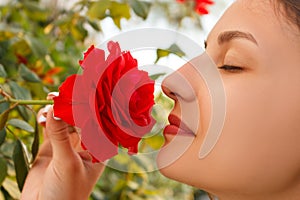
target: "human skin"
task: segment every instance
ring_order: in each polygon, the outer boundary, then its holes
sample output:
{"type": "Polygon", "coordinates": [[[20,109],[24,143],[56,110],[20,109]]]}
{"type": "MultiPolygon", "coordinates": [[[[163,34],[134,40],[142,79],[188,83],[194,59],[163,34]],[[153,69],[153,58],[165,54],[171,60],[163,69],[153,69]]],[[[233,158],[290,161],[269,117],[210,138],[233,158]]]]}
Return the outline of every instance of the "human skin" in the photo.
{"type": "MultiPolygon", "coordinates": [[[[253,0],[237,0],[228,10],[220,20],[210,34],[207,40],[207,52],[219,67],[225,65],[233,65],[239,68],[222,68],[218,69],[222,77],[226,96],[226,117],[222,133],[215,147],[206,157],[199,159],[199,151],[208,130],[211,115],[210,94],[201,76],[191,63],[187,63],[176,72],[181,75],[183,79],[170,75],[163,83],[164,92],[176,102],[171,114],[181,118],[196,135],[185,136],[181,139],[191,138],[192,143],[182,156],[169,165],[159,169],[166,176],[205,190],[217,196],[222,200],[299,199],[300,193],[300,97],[300,56],[299,33],[296,28],[288,25],[284,17],[276,15],[273,10],[274,6],[269,1],[253,0]],[[227,41],[219,43],[218,38],[222,32],[236,30],[251,33],[257,42],[253,43],[250,39],[237,38],[227,41]],[[200,120],[196,121],[192,114],[199,109],[200,115],[200,120]],[[183,88],[182,80],[188,81],[189,87],[183,88]],[[195,104],[190,108],[191,102],[197,102],[197,109],[193,109],[195,104]]],[[[76,148],[77,135],[68,133],[68,125],[61,121],[54,121],[51,109],[47,115],[46,137],[38,156],[27,178],[22,194],[22,199],[87,199],[104,167],[100,164],[94,165],[90,156],[85,152],[76,148]]],[[[158,158],[159,167],[170,156],[169,152],[176,151],[171,144],[175,136],[165,133],[166,146],[160,152],[158,158]]],[[[196,63],[200,57],[195,59],[192,63],[196,63]]]]}
{"type": "Polygon", "coordinates": [[[79,200],[88,199],[89,196],[96,182],[103,171],[105,166],[101,163],[92,163],[92,158],[87,151],[82,151],[80,144],[80,140],[77,133],[66,123],[60,120],[55,120],[53,117],[53,111],[52,108],[45,113],[47,119],[44,130],[44,141],[40,148],[36,159],[26,179],[24,187],[22,191],[21,200],[51,200],[66,199],[79,200]]]}
{"type": "Polygon", "coordinates": [[[237,0],[224,14],[208,36],[206,52],[213,60],[222,77],[226,98],[226,117],[220,137],[213,149],[206,157],[199,159],[199,151],[208,130],[211,115],[210,94],[205,82],[193,64],[198,62],[187,63],[176,72],[165,79],[162,85],[165,94],[174,100],[175,104],[171,114],[180,118],[196,135],[190,135],[192,142],[179,158],[174,159],[174,162],[167,166],[162,163],[170,157],[169,153],[177,150],[175,145],[170,145],[174,140],[175,136],[165,131],[165,147],[160,152],[157,160],[161,173],[170,178],[203,189],[216,196],[221,200],[254,200],[299,199],[300,195],[300,80],[300,43],[299,30],[288,22],[282,15],[274,11],[274,2],[257,0],[237,0]],[[181,117],[193,115],[195,109],[188,110],[191,101],[197,102],[200,116],[197,126],[194,125],[195,121],[192,117],[181,117]],[[186,80],[191,86],[187,89],[181,88],[186,80]],[[230,35],[223,34],[229,31],[240,31],[230,35]],[[226,65],[235,67],[224,67],[226,65]]]}

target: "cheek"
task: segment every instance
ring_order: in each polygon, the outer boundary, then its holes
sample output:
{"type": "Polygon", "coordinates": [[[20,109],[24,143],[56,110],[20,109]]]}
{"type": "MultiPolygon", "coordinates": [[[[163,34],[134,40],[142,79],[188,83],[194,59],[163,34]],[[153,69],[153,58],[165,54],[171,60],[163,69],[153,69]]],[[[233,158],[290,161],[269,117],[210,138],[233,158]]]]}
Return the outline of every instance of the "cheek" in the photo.
{"type": "MultiPolygon", "coordinates": [[[[201,119],[199,123],[201,128],[193,142],[180,158],[170,165],[160,170],[164,175],[171,178],[206,190],[235,190],[239,189],[248,190],[257,190],[270,188],[274,190],[282,187],[294,177],[293,171],[297,171],[300,165],[300,127],[299,123],[300,119],[299,109],[300,95],[295,95],[297,98],[289,98],[289,93],[286,87],[282,87],[263,81],[257,81],[257,84],[241,85],[233,85],[226,83],[227,105],[227,111],[226,118],[223,130],[219,140],[209,155],[203,159],[199,159],[199,151],[205,136],[205,131],[210,118],[210,111],[207,107],[203,97],[199,104],[201,113],[201,119]],[[286,171],[292,172],[287,176],[286,171]],[[260,180],[259,183],[254,180],[260,180]]],[[[163,157],[168,155],[161,154],[163,157]]]]}
{"type": "Polygon", "coordinates": [[[254,186],[251,189],[255,190],[261,188],[280,188],[296,176],[293,172],[299,171],[300,155],[299,157],[300,149],[299,145],[300,137],[300,127],[299,122],[300,118],[299,105],[300,95],[291,94],[289,90],[295,91],[289,88],[287,84],[255,80],[250,82],[253,84],[242,84],[233,85],[227,84],[227,115],[223,131],[220,139],[216,147],[213,152],[215,164],[223,166],[215,172],[227,180],[227,184],[231,186],[249,188],[250,183],[254,186]],[[261,180],[254,185],[253,180],[261,180]]]}
{"type": "Polygon", "coordinates": [[[193,112],[198,109],[188,109],[188,105],[191,103],[184,102],[175,104],[174,111],[182,110],[181,112],[189,110],[188,111],[191,118],[186,121],[192,121],[197,123],[197,128],[195,132],[197,136],[194,138],[186,139],[188,138],[180,137],[176,136],[177,141],[171,140],[175,145],[167,144],[166,149],[162,149],[159,153],[157,161],[161,173],[167,177],[181,182],[201,188],[204,188],[202,184],[204,182],[212,182],[211,172],[207,173],[207,169],[209,169],[213,166],[213,162],[206,159],[202,160],[199,157],[200,148],[203,142],[210,124],[211,114],[211,99],[208,88],[203,84],[199,84],[201,79],[197,79],[197,83],[198,87],[196,91],[197,97],[195,101],[198,107],[199,117],[200,118],[192,117],[197,115],[193,114],[193,112]],[[173,162],[166,166],[164,165],[165,161],[169,159],[178,149],[182,149],[181,156],[176,157],[173,162]],[[181,148],[181,145],[186,143],[187,144],[185,149],[181,148]]]}

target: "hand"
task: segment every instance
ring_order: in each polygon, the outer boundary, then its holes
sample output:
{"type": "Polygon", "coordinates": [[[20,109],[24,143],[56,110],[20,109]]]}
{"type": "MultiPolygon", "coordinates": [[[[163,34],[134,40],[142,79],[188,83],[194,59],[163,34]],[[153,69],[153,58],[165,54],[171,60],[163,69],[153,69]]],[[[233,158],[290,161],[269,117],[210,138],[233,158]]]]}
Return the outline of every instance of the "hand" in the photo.
{"type": "Polygon", "coordinates": [[[30,170],[23,189],[21,197],[22,200],[70,200],[81,200],[88,199],[96,182],[104,170],[104,165],[101,163],[92,163],[92,158],[87,151],[83,151],[80,146],[80,140],[78,135],[72,127],[60,120],[55,120],[53,117],[53,111],[51,107],[46,116],[46,122],[44,132],[44,143],[41,145],[40,150],[34,163],[30,170]]]}

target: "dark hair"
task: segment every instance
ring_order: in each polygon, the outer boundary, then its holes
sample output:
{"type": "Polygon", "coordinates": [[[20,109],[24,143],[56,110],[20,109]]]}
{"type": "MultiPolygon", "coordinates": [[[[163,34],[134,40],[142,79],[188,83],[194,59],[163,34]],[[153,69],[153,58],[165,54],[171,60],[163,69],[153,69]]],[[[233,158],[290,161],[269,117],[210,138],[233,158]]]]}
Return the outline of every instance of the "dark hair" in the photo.
{"type": "Polygon", "coordinates": [[[297,26],[300,32],[300,0],[277,0],[278,4],[283,7],[284,15],[290,23],[291,23],[297,26]]]}

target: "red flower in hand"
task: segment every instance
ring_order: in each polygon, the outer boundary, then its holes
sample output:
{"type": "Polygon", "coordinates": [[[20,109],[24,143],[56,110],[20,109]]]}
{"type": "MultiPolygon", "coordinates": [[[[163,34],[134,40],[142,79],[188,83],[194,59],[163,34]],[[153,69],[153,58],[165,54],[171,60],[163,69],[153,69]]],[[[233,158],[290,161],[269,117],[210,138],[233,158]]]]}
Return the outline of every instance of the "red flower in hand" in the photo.
{"type": "Polygon", "coordinates": [[[54,98],[54,114],[66,122],[81,129],[81,134],[82,146],[89,151],[96,161],[103,161],[117,154],[119,145],[127,148],[129,153],[137,153],[138,149],[138,144],[142,136],[149,132],[152,128],[155,122],[150,114],[152,106],[154,105],[154,81],[149,78],[147,72],[142,71],[137,69],[137,60],[133,58],[129,52],[122,52],[118,43],[110,42],[108,44],[109,55],[105,61],[105,51],[91,46],[85,54],[83,60],[79,62],[83,70],[83,75],[73,75],[67,78],[59,89],[59,96],[54,98]]]}
{"type": "MultiPolygon", "coordinates": [[[[194,9],[198,14],[203,15],[208,14],[209,12],[207,8],[208,5],[211,5],[215,3],[211,0],[194,0],[194,9]]],[[[177,0],[177,2],[182,3],[186,2],[187,1],[189,0],[177,0]]]]}

